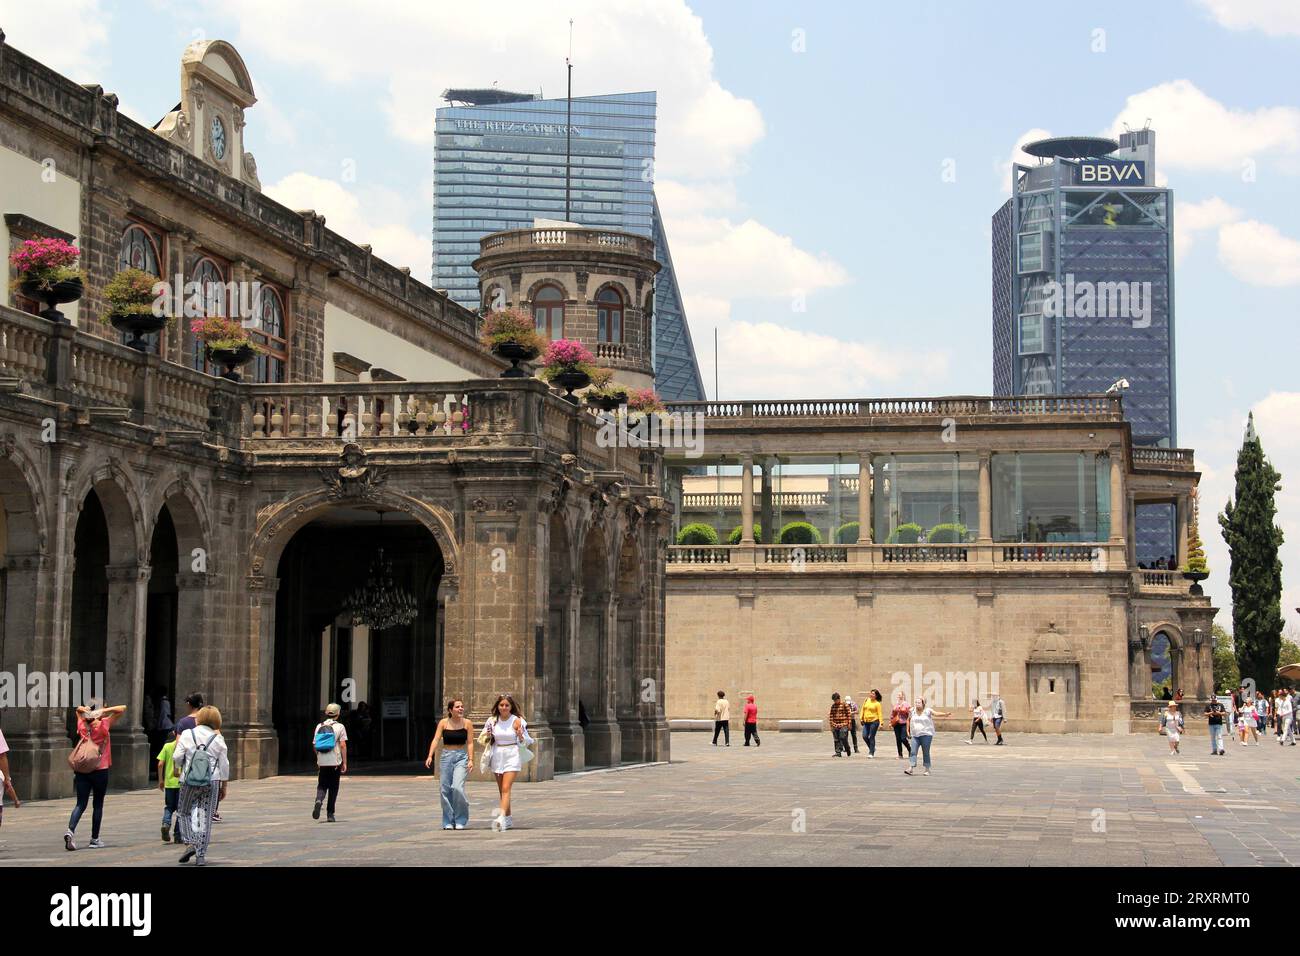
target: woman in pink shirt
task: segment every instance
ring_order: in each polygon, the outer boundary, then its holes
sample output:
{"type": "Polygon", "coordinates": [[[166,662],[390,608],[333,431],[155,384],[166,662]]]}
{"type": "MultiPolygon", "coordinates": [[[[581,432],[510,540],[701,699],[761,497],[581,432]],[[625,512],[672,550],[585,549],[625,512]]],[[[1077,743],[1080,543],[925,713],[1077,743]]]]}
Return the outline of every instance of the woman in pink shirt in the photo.
{"type": "Polygon", "coordinates": [[[750,746],[751,736],[756,746],[762,746],[757,730],[757,708],[755,704],[753,695],[747,695],[744,710],[744,746],[750,746]]]}
{"type": "Polygon", "coordinates": [[[87,739],[99,747],[100,757],[96,770],[85,773],[74,773],[74,786],[77,800],[64,835],[65,848],[70,851],[76,850],[74,838],[76,828],[93,794],[92,835],[88,848],[100,848],[104,845],[99,836],[111,761],[110,728],[127,709],[124,705],[99,709],[98,702],[92,702],[77,708],[77,731],[82,739],[87,739]]]}
{"type": "Polygon", "coordinates": [[[908,757],[911,757],[911,745],[907,735],[907,726],[911,713],[911,709],[907,701],[904,691],[900,689],[896,695],[890,718],[890,723],[894,731],[898,756],[900,760],[904,758],[904,748],[906,748],[908,757]]]}

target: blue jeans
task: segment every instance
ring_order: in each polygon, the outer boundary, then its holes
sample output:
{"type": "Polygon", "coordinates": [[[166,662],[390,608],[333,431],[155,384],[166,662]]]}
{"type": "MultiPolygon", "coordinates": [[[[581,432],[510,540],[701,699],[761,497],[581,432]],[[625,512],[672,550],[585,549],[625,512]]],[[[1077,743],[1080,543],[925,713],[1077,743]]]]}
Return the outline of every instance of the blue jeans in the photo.
{"type": "Polygon", "coordinates": [[[1224,728],[1222,724],[1210,724],[1208,729],[1211,743],[1211,754],[1216,754],[1223,749],[1223,740],[1224,728]]]}
{"type": "Polygon", "coordinates": [[[468,755],[466,750],[444,749],[440,759],[440,784],[443,826],[459,825],[463,827],[467,826],[469,819],[469,804],[464,790],[468,769],[468,755]]]}
{"type": "Polygon", "coordinates": [[[924,768],[928,771],[931,767],[930,749],[933,737],[928,735],[913,736],[911,739],[910,764],[913,769],[917,766],[917,760],[918,750],[923,749],[923,758],[924,768]]]}
{"type": "Polygon", "coordinates": [[[870,721],[862,724],[862,728],[863,738],[869,750],[869,754],[874,756],[876,748],[876,739],[880,724],[880,721],[870,721]]]}
{"type": "Polygon", "coordinates": [[[165,802],[161,821],[163,827],[170,827],[172,822],[173,816],[176,812],[178,807],[180,788],[167,788],[164,790],[165,802]]]}

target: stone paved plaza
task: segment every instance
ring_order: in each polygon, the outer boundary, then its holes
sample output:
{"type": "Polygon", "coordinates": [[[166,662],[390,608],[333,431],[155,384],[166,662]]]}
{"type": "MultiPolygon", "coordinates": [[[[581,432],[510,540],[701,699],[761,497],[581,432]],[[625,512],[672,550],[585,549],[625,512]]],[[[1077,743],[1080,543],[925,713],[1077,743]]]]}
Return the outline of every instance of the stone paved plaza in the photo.
{"type": "MultiPolygon", "coordinates": [[[[1164,738],[1152,733],[1131,737],[1011,735],[1003,749],[942,733],[935,742],[933,776],[905,777],[889,739],[876,758],[832,759],[830,734],[770,734],[761,748],[711,747],[707,733],[674,733],[672,763],[559,777],[554,782],[516,787],[514,830],[500,834],[489,829],[496,787],[475,774],[471,789],[471,827],[466,832],[442,832],[432,775],[352,775],[344,781],[336,825],[310,820],[314,779],[296,775],[233,783],[209,855],[209,865],[468,865],[500,863],[539,865],[832,865],[836,864],[1198,866],[1285,865],[1300,862],[1300,747],[1230,745],[1226,757],[1210,757],[1205,736],[1184,738],[1183,756],[1170,759],[1164,738]],[[806,832],[795,829],[802,810],[806,832]]],[[[0,865],[94,865],[175,866],[180,851],[158,839],[162,798],[155,790],[109,794],[103,833],[108,848],[67,853],[60,842],[72,800],[34,802],[7,812],[0,836],[0,865]]],[[[89,814],[78,829],[82,845],[90,840],[89,814]]]]}

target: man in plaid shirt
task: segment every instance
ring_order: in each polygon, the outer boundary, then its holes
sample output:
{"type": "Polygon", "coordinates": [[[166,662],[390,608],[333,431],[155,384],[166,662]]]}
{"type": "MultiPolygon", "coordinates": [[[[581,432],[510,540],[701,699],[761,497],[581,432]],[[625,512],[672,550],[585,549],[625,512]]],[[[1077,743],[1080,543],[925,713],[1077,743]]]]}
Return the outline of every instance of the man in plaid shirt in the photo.
{"type": "Polygon", "coordinates": [[[849,730],[852,724],[853,716],[851,708],[841,698],[837,692],[832,694],[832,704],[829,716],[829,720],[834,738],[835,748],[834,756],[839,758],[842,749],[846,756],[851,756],[852,752],[849,740],[849,730]]]}

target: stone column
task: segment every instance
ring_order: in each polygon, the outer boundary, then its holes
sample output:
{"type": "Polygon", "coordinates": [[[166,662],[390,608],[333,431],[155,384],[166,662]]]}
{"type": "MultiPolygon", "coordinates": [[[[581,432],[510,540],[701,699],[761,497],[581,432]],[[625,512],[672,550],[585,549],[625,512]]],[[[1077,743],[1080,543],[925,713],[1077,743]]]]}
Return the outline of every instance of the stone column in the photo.
{"type": "Polygon", "coordinates": [[[1123,483],[1122,451],[1119,446],[1113,446],[1109,449],[1110,469],[1110,544],[1118,545],[1125,543],[1124,522],[1124,513],[1125,501],[1123,483]]]}
{"type": "Polygon", "coordinates": [[[561,682],[559,714],[551,722],[555,753],[554,768],[556,772],[575,771],[585,768],[585,738],[578,717],[578,695],[580,675],[578,663],[579,634],[578,629],[581,619],[581,589],[573,583],[561,598],[563,602],[561,633],[556,635],[555,645],[561,648],[561,663],[558,671],[553,672],[561,682]]]}
{"type": "Polygon", "coordinates": [[[766,458],[761,465],[761,515],[760,519],[762,532],[762,543],[770,543],[774,541],[773,529],[771,527],[772,519],[771,458],[766,458]]]}
{"type": "Polygon", "coordinates": [[[1184,493],[1176,497],[1176,554],[1177,568],[1185,567],[1188,559],[1190,511],[1190,503],[1188,495],[1184,493]]]}
{"type": "Polygon", "coordinates": [[[991,478],[991,451],[980,450],[979,457],[978,499],[979,522],[980,526],[977,538],[978,543],[985,544],[992,544],[992,524],[991,501],[992,497],[991,478]]]}
{"type": "Polygon", "coordinates": [[[147,594],[150,569],[148,565],[121,564],[107,566],[108,592],[106,667],[104,683],[106,707],[125,703],[128,711],[113,729],[114,785],[135,789],[146,786],[148,781],[149,742],[141,727],[144,676],[147,594]]]}
{"type": "Polygon", "coordinates": [[[1127,556],[1129,567],[1136,567],[1138,559],[1136,550],[1137,540],[1136,500],[1131,490],[1128,494],[1125,506],[1126,510],[1127,556]]]}
{"type": "Polygon", "coordinates": [[[754,544],[753,473],[753,455],[744,455],[741,460],[742,467],[741,486],[742,545],[750,545],[754,544]]]}
{"type": "Polygon", "coordinates": [[[858,471],[859,475],[858,512],[859,531],[857,543],[861,545],[872,543],[872,528],[874,519],[873,496],[870,471],[871,453],[863,450],[859,455],[858,471]]]}
{"type": "Polygon", "coordinates": [[[621,761],[621,736],[612,704],[612,686],[614,628],[617,624],[617,594],[603,592],[595,595],[587,595],[582,616],[582,627],[590,639],[583,643],[598,650],[594,664],[594,700],[583,702],[587,709],[588,724],[583,730],[586,762],[588,766],[615,766],[621,761]]]}
{"type": "Polygon", "coordinates": [[[841,521],[841,498],[839,463],[840,455],[836,455],[836,465],[831,476],[830,501],[830,525],[827,543],[834,545],[839,543],[837,537],[841,521]]]}
{"type": "Polygon", "coordinates": [[[177,364],[192,367],[185,349],[186,336],[189,320],[183,313],[184,300],[184,284],[187,279],[185,272],[185,262],[194,236],[182,231],[173,231],[166,234],[165,261],[162,265],[163,280],[167,282],[172,292],[171,306],[174,312],[172,323],[160,334],[160,353],[162,358],[177,364]]]}
{"type": "MultiPolygon", "coordinates": [[[[242,633],[237,623],[232,633],[246,656],[246,689],[243,712],[253,716],[249,723],[238,728],[232,760],[232,774],[244,778],[260,778],[278,773],[278,736],[275,731],[272,714],[274,684],[276,595],[280,579],[251,573],[246,579],[249,620],[247,633],[242,633]]],[[[182,692],[209,687],[216,675],[199,668],[190,677],[198,686],[182,692]]],[[[178,659],[177,685],[183,689],[181,663],[178,659]]]]}

